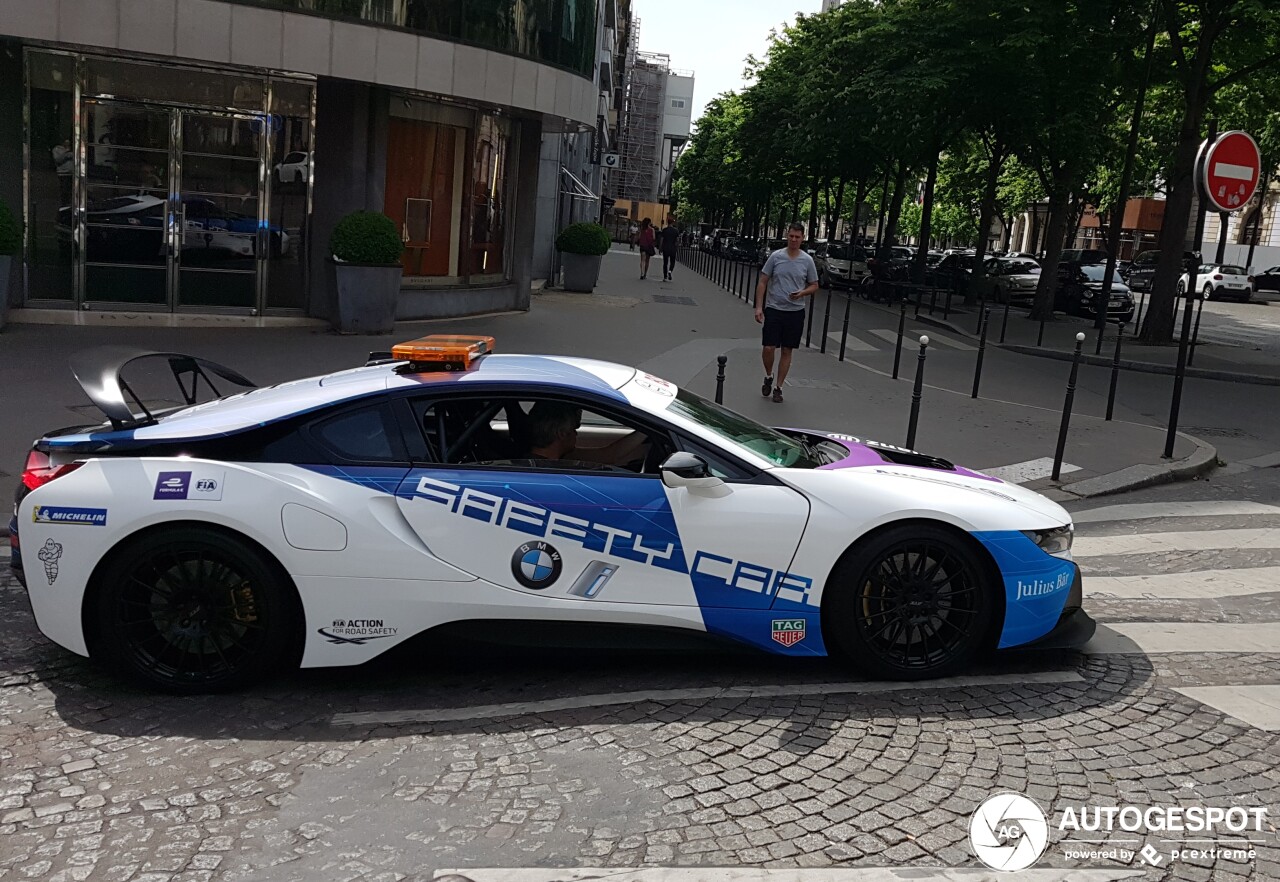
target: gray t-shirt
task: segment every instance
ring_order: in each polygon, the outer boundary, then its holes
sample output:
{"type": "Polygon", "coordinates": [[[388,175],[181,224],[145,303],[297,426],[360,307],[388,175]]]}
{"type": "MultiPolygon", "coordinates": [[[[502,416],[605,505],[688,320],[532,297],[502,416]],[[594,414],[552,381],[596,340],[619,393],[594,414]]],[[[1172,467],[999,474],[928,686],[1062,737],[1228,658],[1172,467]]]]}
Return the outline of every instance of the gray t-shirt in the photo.
{"type": "Polygon", "coordinates": [[[808,253],[801,251],[794,259],[789,256],[786,248],[772,252],[761,271],[769,277],[766,291],[765,306],[784,311],[804,310],[805,300],[791,300],[789,295],[805,288],[817,280],[816,264],[808,253]]]}

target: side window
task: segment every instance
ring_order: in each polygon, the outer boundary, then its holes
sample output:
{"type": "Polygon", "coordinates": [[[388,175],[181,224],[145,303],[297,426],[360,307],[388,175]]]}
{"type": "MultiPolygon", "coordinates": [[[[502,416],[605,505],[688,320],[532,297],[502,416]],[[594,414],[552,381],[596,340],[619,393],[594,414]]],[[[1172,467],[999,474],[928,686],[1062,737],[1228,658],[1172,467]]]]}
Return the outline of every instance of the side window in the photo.
{"type": "Polygon", "coordinates": [[[309,434],[319,447],[339,460],[363,463],[399,463],[405,460],[399,449],[398,429],[385,405],[380,404],[341,413],[319,420],[310,427],[309,434]]]}
{"type": "Polygon", "coordinates": [[[672,447],[669,440],[659,433],[652,433],[613,413],[584,407],[567,399],[541,398],[451,398],[418,402],[412,411],[423,432],[433,462],[450,465],[527,470],[531,469],[656,474],[658,465],[672,447]]]}

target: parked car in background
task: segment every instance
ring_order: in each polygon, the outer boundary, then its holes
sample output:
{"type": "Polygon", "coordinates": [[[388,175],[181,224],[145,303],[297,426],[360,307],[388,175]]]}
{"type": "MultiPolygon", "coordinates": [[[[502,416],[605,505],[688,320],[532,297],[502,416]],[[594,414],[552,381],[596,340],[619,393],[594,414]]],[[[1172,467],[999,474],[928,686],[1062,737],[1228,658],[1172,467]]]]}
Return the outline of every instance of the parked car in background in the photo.
{"type": "MultiPolygon", "coordinates": [[[[1126,283],[1132,291],[1149,291],[1160,252],[1156,249],[1138,252],[1129,268],[1126,283]]],[[[1188,251],[1183,251],[1183,261],[1191,260],[1196,257],[1195,253],[1188,251]]]]}
{"type": "Polygon", "coordinates": [[[984,266],[986,274],[993,284],[993,299],[999,303],[1009,302],[1020,305],[1029,305],[1033,303],[1042,268],[1034,261],[1016,258],[993,258],[985,261],[984,266]]]}
{"type": "Polygon", "coordinates": [[[941,252],[933,251],[929,251],[926,256],[926,263],[927,267],[932,267],[942,260],[944,256],[941,252]]]}
{"type": "Polygon", "coordinates": [[[820,284],[827,288],[847,288],[859,285],[870,273],[867,260],[869,256],[865,249],[859,246],[838,242],[827,245],[824,261],[819,267],[820,284]]]}
{"type": "Polygon", "coordinates": [[[943,257],[928,271],[929,282],[937,287],[950,288],[960,295],[964,293],[976,262],[976,252],[964,250],[951,250],[944,253],[943,257]]]}
{"type": "Polygon", "coordinates": [[[1105,264],[1108,256],[1105,250],[1099,249],[1067,249],[1062,252],[1059,259],[1059,263],[1101,264],[1105,264]]]}
{"type": "MultiPolygon", "coordinates": [[[[1103,297],[1102,285],[1105,273],[1105,264],[1059,263],[1057,270],[1057,286],[1055,290],[1054,308],[1075,315],[1096,319],[1103,297]]],[[[1121,281],[1113,280],[1106,310],[1107,319],[1126,322],[1132,322],[1134,314],[1134,300],[1130,289],[1121,281]]]]}
{"type": "Polygon", "coordinates": [[[1276,266],[1254,275],[1254,284],[1255,292],[1270,291],[1280,293],[1280,266],[1276,266]]]}
{"type": "Polygon", "coordinates": [[[727,252],[730,257],[736,260],[744,260],[753,261],[758,259],[760,251],[764,246],[760,239],[748,237],[738,237],[731,241],[727,252]]]}
{"type": "MultiPolygon", "coordinates": [[[[1245,269],[1239,265],[1223,264],[1210,264],[1202,266],[1196,280],[1195,290],[1208,300],[1235,299],[1247,303],[1254,292],[1254,278],[1248,275],[1245,269]]],[[[1186,293],[1189,274],[1184,273],[1178,281],[1178,293],[1186,293]]]]}

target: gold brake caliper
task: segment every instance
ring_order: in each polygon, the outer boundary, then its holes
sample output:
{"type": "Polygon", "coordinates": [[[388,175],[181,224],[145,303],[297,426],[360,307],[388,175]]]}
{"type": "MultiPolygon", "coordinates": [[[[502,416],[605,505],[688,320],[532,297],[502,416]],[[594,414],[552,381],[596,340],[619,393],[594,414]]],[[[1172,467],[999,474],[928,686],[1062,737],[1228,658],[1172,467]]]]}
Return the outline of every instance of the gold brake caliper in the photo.
{"type": "Polygon", "coordinates": [[[247,624],[257,623],[258,618],[256,607],[256,603],[253,591],[248,582],[244,582],[238,587],[230,589],[232,612],[236,621],[247,624]]]}

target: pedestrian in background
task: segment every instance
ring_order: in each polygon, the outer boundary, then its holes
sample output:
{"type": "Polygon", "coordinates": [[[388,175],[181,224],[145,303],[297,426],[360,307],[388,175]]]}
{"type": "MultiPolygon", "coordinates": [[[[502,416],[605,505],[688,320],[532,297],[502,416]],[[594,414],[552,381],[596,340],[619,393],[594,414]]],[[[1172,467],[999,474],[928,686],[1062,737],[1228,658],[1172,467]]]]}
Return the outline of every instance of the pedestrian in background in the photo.
{"type": "Polygon", "coordinates": [[[818,276],[813,258],[801,249],[804,239],[804,226],[793,222],[788,229],[787,247],[771,253],[761,271],[755,295],[755,319],[762,324],[762,359],[765,371],[761,394],[777,403],[783,402],[782,388],[791,364],[793,351],[799,347],[805,324],[805,299],[818,291],[818,276]],[[775,357],[777,361],[776,382],[774,377],[775,357]]]}
{"type": "Polygon", "coordinates": [[[637,226],[633,222],[629,227],[628,240],[629,246],[629,250],[634,251],[635,249],[638,230],[637,226]]]}
{"type": "Polygon", "coordinates": [[[664,281],[671,281],[678,251],[680,233],[676,225],[673,217],[669,217],[667,226],[658,235],[661,250],[663,257],[663,275],[664,281]]]}
{"type": "Polygon", "coordinates": [[[643,218],[637,239],[640,250],[641,272],[640,279],[646,279],[650,260],[655,251],[655,231],[649,218],[643,218]]]}

